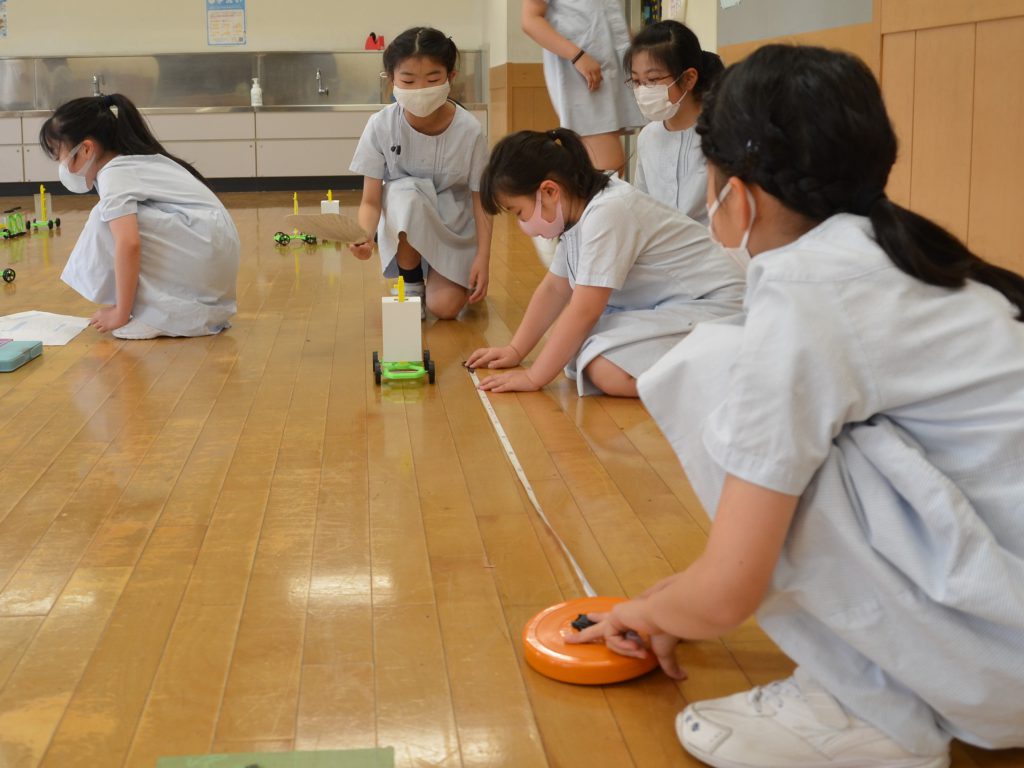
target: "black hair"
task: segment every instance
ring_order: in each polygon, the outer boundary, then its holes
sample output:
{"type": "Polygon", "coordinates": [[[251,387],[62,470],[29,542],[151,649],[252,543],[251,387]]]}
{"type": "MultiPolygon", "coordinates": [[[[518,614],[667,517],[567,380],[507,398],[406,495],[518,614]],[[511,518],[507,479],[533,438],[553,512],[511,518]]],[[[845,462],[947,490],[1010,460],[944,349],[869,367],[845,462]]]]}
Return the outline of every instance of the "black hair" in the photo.
{"type": "Polygon", "coordinates": [[[624,69],[631,72],[633,56],[643,51],[660,63],[677,79],[688,69],[695,69],[698,76],[692,92],[699,100],[723,72],[724,64],[717,54],[703,50],[695,33],[682,23],[674,20],[664,20],[645,26],[634,38],[624,57],[624,69]]]}
{"type": "Polygon", "coordinates": [[[481,179],[480,200],[485,211],[492,215],[497,214],[501,209],[497,196],[535,195],[542,182],[549,179],[557,182],[573,195],[588,202],[609,183],[610,177],[595,168],[585,146],[578,135],[569,129],[559,128],[543,132],[523,130],[505,137],[494,147],[481,179]]]}
{"type": "Polygon", "coordinates": [[[870,217],[876,240],[898,269],[927,284],[952,288],[963,287],[968,279],[992,286],[1018,307],[1017,319],[1024,322],[1024,277],[980,259],[949,231],[887,199],[884,190],[897,153],[897,141],[876,79],[864,62],[848,53],[807,46],[767,45],[727,70],[706,99],[696,127],[706,159],[725,175],[758,185],[788,208],[818,223],[842,211],[870,217]]]}
{"type": "Polygon", "coordinates": [[[142,115],[128,98],[119,93],[100,96],[84,97],[71,100],[60,106],[42,125],[39,136],[40,145],[51,159],[58,160],[61,146],[75,147],[87,138],[96,142],[105,150],[125,155],[163,155],[178,163],[204,184],[209,186],[205,178],[189,163],[170,154],[153,135],[142,115]]]}
{"type": "Polygon", "coordinates": [[[393,78],[395,68],[403,61],[412,57],[427,57],[443,65],[449,74],[456,70],[459,53],[453,40],[437,29],[429,27],[415,27],[404,31],[388,44],[383,55],[384,71],[393,78]]]}

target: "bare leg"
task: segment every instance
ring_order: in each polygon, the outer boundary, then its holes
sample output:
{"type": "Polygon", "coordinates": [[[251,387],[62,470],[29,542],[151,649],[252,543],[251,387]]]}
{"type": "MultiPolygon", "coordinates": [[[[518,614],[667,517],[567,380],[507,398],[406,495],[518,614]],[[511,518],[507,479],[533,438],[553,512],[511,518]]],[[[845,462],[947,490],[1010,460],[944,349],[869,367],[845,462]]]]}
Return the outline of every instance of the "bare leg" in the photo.
{"type": "Polygon", "coordinates": [[[585,367],[585,372],[593,384],[609,396],[637,398],[638,394],[636,379],[621,368],[602,356],[598,356],[585,367]]]}
{"type": "Polygon", "coordinates": [[[430,271],[427,278],[426,302],[429,309],[438,319],[455,319],[466,304],[470,293],[466,288],[446,278],[436,271],[430,271]]]}
{"type": "Polygon", "coordinates": [[[413,269],[421,263],[422,257],[420,253],[409,244],[405,232],[399,233],[399,242],[396,257],[399,267],[406,270],[413,269]]]}
{"type": "Polygon", "coordinates": [[[590,135],[580,137],[587,149],[596,169],[606,171],[615,171],[622,175],[626,160],[621,140],[620,134],[616,132],[590,135]]]}

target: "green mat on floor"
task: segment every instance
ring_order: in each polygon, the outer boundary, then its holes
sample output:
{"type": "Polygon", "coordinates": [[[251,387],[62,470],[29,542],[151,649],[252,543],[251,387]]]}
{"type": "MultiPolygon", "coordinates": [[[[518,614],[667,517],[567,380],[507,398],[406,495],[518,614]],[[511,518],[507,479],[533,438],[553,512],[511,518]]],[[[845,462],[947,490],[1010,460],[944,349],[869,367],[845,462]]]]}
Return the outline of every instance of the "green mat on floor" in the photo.
{"type": "Polygon", "coordinates": [[[394,768],[394,750],[389,747],[381,749],[338,750],[318,751],[256,753],[163,757],[158,760],[156,768],[364,768],[394,768]]]}

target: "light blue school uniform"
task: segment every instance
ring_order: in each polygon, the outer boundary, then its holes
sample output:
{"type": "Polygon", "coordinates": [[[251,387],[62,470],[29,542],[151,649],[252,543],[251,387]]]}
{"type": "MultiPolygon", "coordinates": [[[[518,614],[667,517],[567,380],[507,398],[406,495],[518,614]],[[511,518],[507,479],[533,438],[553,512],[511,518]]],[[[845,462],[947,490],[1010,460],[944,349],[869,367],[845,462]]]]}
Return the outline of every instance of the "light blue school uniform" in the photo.
{"type": "Polygon", "coordinates": [[[695,126],[679,131],[669,131],[663,122],[651,122],[640,131],[637,141],[637,156],[635,186],[664,203],[679,210],[703,225],[708,226],[707,203],[707,164],[701,148],[701,141],[695,126]]]}
{"type": "Polygon", "coordinates": [[[583,372],[587,365],[601,355],[634,377],[641,374],[692,330],[698,322],[740,313],[745,282],[742,270],[708,237],[708,230],[676,210],[668,207],[613,176],[608,185],[591,199],[577,222],[562,234],[550,272],[567,280],[573,289],[578,285],[613,289],[606,308],[566,370],[566,375],[577,380],[579,395],[600,393],[583,372]]]}
{"type": "Polygon", "coordinates": [[[402,106],[393,103],[371,116],[358,143],[350,168],[353,172],[384,181],[382,212],[377,235],[383,274],[387,277],[398,277],[397,252],[400,234],[405,233],[409,243],[422,255],[425,273],[433,268],[448,279],[468,288],[472,266],[478,247],[472,195],[480,190],[480,179],[487,160],[486,142],[479,120],[457,104],[452,122],[442,133],[432,136],[421,133],[408,124],[402,106]]]}
{"type": "Polygon", "coordinates": [[[132,314],[137,320],[172,335],[193,336],[214,334],[228,327],[236,309],[236,285],[240,254],[240,239],[231,217],[216,195],[180,164],[163,155],[120,155],[110,160],[97,174],[96,185],[100,200],[92,210],[62,274],[62,280],[90,301],[105,304],[117,303],[114,263],[114,239],[109,222],[125,216],[136,215],[141,242],[140,270],[132,314]]]}
{"type": "Polygon", "coordinates": [[[641,127],[646,122],[639,110],[631,90],[625,83],[626,74],[623,68],[624,55],[630,44],[630,34],[621,3],[617,0],[547,0],[546,19],[557,32],[600,62],[603,79],[598,90],[590,91],[584,78],[570,61],[546,50],[542,53],[546,86],[561,125],[585,136],[641,127]]]}
{"type": "Polygon", "coordinates": [[[874,240],[869,219],[841,213],[791,244],[753,258],[748,277],[745,324],[710,323],[701,326],[638,381],[642,400],[670,440],[706,509],[714,514],[725,473],[801,499],[767,595],[757,614],[761,625],[780,647],[855,715],[875,725],[907,749],[926,755],[941,751],[952,736],[990,749],[1024,745],[1024,323],[1015,321],[1015,308],[995,290],[973,282],[958,291],[927,285],[898,270],[874,240]]]}

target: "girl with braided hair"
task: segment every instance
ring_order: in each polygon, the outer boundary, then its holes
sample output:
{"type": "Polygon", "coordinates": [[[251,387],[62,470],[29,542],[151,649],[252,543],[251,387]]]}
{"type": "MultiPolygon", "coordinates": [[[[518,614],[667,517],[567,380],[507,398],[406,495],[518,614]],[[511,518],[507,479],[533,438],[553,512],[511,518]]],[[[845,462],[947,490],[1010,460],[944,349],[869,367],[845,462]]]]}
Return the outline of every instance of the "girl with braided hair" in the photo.
{"type": "Polygon", "coordinates": [[[984,262],[944,229],[888,200],[884,191],[897,146],[877,82],[865,64],[849,54],[810,47],[766,46],[728,70],[706,99],[698,125],[709,166],[708,202],[713,236],[751,256],[743,327],[705,323],[640,379],[640,396],[676,451],[713,522],[706,550],[691,566],[603,616],[580,639],[602,639],[622,654],[656,653],[668,673],[681,676],[673,651],[678,638],[720,637],[755,613],[764,631],[798,664],[794,677],[727,698],[690,704],[675,725],[685,750],[712,766],[945,768],[952,737],[990,749],[1024,744],[1024,277],[984,262]],[[652,634],[651,651],[625,638],[630,629],[652,634]]]}
{"type": "Polygon", "coordinates": [[[89,324],[122,339],[146,339],[161,336],[197,336],[215,334],[228,327],[236,309],[236,285],[240,247],[238,232],[226,209],[193,166],[169,154],[157,140],[132,102],[120,94],[75,99],[60,106],[41,128],[39,142],[46,153],[59,163],[60,180],[71,192],[84,193],[95,187],[100,196],[64,269],[61,279],[90,301],[111,305],[96,311],[89,324]]]}
{"type": "Polygon", "coordinates": [[[504,209],[516,216],[527,235],[560,238],[552,267],[534,293],[519,327],[508,346],[477,349],[466,362],[470,367],[507,368],[519,365],[551,327],[551,337],[529,370],[492,375],[483,381],[480,388],[499,392],[537,390],[552,381],[563,368],[569,377],[577,380],[579,395],[602,393],[636,398],[636,378],[689,332],[697,322],[739,313],[744,282],[742,269],[709,239],[707,229],[626,183],[595,169],[580,138],[567,128],[543,132],[521,131],[497,143],[482,178],[481,197],[484,208],[492,214],[504,209]]]}

